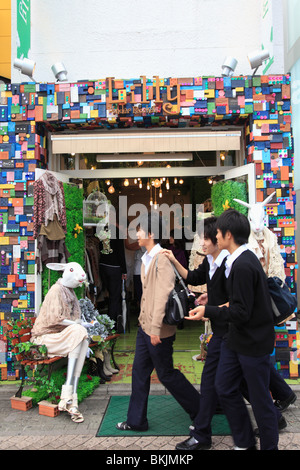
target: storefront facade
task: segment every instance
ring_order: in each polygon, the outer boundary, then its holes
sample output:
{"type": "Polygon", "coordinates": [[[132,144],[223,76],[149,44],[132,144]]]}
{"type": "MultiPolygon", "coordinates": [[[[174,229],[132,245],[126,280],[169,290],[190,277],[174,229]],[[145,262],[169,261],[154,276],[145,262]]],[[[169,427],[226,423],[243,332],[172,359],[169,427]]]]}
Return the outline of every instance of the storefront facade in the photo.
{"type": "MultiPolygon", "coordinates": [[[[254,168],[254,178],[251,183],[251,202],[261,202],[275,190],[276,195],[266,209],[266,225],[277,235],[281,253],[285,261],[286,281],[296,295],[297,265],[295,238],[295,216],[294,167],[290,75],[274,76],[204,77],[180,78],[140,77],[134,80],[108,78],[103,80],[72,83],[26,83],[1,85],[0,126],[1,203],[0,212],[1,285],[0,290],[0,361],[1,381],[14,376],[12,355],[7,345],[5,333],[7,321],[11,318],[37,315],[40,306],[36,270],[36,240],[34,236],[34,182],[40,169],[53,169],[56,154],[86,152],[116,153],[116,132],[124,140],[124,136],[137,138],[130,140],[130,145],[136,145],[136,139],[143,141],[138,145],[154,145],[154,151],[162,152],[155,139],[166,139],[177,147],[166,150],[176,152],[193,149],[193,140],[205,150],[226,150],[226,145],[233,147],[236,134],[232,129],[238,129],[241,136],[243,160],[239,168],[254,168]]],[[[278,362],[286,378],[298,378],[297,341],[298,337],[297,322],[292,322],[277,332],[274,362],[278,362]]],[[[87,169],[81,177],[106,178],[106,174],[100,170],[92,171],[87,169]]],[[[205,167],[182,171],[201,175],[205,174],[205,167]]],[[[127,154],[131,150],[125,146],[119,151],[127,154]]],[[[124,177],[128,176],[125,170],[115,170],[124,177]]],[[[70,171],[64,171],[64,178],[70,177],[70,171]]],[[[152,176],[150,169],[145,176],[152,176]]],[[[133,153],[138,149],[130,147],[133,153]]]]}

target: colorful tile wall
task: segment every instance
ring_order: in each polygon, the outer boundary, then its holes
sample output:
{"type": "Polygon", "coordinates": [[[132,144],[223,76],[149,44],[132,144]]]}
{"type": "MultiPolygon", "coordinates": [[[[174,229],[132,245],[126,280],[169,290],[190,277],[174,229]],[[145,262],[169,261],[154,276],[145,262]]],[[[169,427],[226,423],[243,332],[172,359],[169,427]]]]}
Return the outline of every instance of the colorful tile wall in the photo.
{"type": "MultiPolygon", "coordinates": [[[[0,243],[1,259],[0,282],[0,379],[15,378],[10,350],[5,345],[5,325],[9,318],[34,314],[34,240],[32,231],[33,201],[32,187],[35,168],[47,168],[47,131],[62,131],[104,129],[135,127],[203,127],[207,125],[218,126],[233,124],[244,127],[246,140],[246,163],[254,162],[256,166],[256,201],[262,201],[275,190],[277,196],[267,208],[267,224],[277,235],[281,253],[285,261],[287,280],[292,292],[296,294],[297,270],[297,259],[295,241],[295,195],[293,183],[293,144],[290,75],[266,76],[162,78],[156,76],[151,79],[142,76],[137,79],[118,79],[110,78],[72,83],[40,83],[0,84],[0,243]]],[[[296,377],[295,367],[288,367],[287,375],[296,377]]],[[[288,340],[288,352],[294,351],[295,342],[288,340]]],[[[294,332],[288,334],[294,337],[294,332]]]]}

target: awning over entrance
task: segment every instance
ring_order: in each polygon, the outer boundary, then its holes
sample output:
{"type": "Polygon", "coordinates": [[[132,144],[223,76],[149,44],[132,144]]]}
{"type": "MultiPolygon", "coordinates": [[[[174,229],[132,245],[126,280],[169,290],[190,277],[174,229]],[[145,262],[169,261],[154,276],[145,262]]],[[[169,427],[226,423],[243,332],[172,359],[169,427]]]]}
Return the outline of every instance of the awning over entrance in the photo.
{"type": "Polygon", "coordinates": [[[188,132],[184,132],[128,133],[112,133],[70,134],[66,135],[58,134],[52,134],[52,154],[77,153],[105,153],[166,152],[179,152],[231,150],[240,150],[241,146],[241,131],[195,132],[188,132]]]}

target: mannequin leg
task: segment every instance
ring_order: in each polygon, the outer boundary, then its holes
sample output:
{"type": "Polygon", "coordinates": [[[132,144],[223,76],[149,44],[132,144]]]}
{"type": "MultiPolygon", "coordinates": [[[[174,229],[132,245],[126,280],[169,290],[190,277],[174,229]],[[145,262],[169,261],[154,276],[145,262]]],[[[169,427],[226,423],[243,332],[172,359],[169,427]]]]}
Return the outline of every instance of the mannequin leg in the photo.
{"type": "Polygon", "coordinates": [[[89,343],[88,344],[88,340],[83,340],[80,344],[80,350],[75,367],[74,373],[73,388],[73,392],[76,393],[77,391],[78,384],[79,380],[86,357],[89,343]]]}
{"type": "MultiPolygon", "coordinates": [[[[80,412],[78,408],[78,402],[77,389],[83,366],[85,361],[88,348],[88,344],[89,344],[87,340],[83,340],[78,347],[80,348],[76,363],[73,378],[73,387],[72,402],[68,410],[71,415],[72,421],[79,423],[84,421],[83,415],[80,412]]],[[[78,353],[78,351],[75,352],[78,353]]]]}
{"type": "MultiPolygon", "coordinates": [[[[67,376],[65,384],[62,386],[61,399],[58,406],[60,411],[67,411],[73,415],[71,412],[74,402],[74,393],[76,394],[79,379],[82,369],[86,355],[88,347],[88,340],[83,340],[74,350],[69,353],[68,359],[67,376]]],[[[78,403],[76,406],[78,412],[78,403]]]]}

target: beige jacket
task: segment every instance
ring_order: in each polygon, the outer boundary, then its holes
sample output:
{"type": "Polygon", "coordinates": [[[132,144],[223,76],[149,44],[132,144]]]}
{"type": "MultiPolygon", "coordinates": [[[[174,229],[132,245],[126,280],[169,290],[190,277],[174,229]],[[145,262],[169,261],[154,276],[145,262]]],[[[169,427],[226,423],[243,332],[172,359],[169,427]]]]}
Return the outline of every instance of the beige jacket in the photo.
{"type": "Polygon", "coordinates": [[[142,263],[141,272],[141,278],[143,289],[143,293],[141,301],[141,308],[139,318],[140,325],[144,332],[149,335],[156,335],[165,338],[174,335],[176,331],[176,326],[167,325],[162,322],[165,314],[165,307],[169,294],[174,287],[175,279],[175,274],[173,269],[171,263],[165,255],[158,253],[153,259],[145,276],[145,267],[142,263]],[[156,264],[157,257],[158,259],[156,264]]]}

